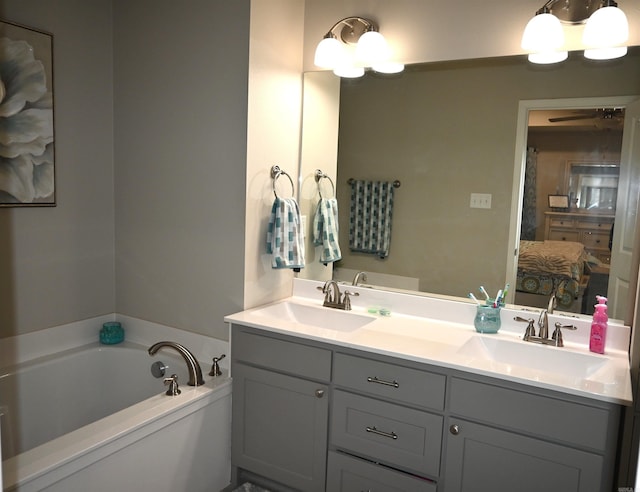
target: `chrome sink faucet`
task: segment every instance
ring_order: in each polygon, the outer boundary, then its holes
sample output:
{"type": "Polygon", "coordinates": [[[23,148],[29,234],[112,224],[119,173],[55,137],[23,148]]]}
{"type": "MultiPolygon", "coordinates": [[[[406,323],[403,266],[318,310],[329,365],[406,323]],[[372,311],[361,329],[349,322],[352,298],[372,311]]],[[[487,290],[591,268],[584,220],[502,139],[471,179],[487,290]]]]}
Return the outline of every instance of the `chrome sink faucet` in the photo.
{"type": "Polygon", "coordinates": [[[367,280],[367,275],[364,271],[360,271],[355,274],[352,284],[354,286],[358,286],[359,282],[366,282],[367,280]]]}
{"type": "Polygon", "coordinates": [[[539,336],[535,335],[534,319],[526,319],[518,316],[514,317],[515,321],[528,323],[527,327],[523,336],[523,341],[548,345],[552,345],[558,347],[564,347],[562,332],[562,329],[577,330],[577,327],[573,325],[563,325],[557,321],[555,324],[555,329],[551,338],[548,338],[548,323],[547,310],[544,310],[541,314],[541,319],[544,312],[544,331],[542,326],[540,326],[539,336]]]}
{"type": "Polygon", "coordinates": [[[323,306],[333,308],[345,310],[351,310],[351,305],[350,296],[359,296],[359,293],[347,291],[341,294],[338,284],[335,280],[329,280],[321,287],[316,287],[325,294],[323,306]]]}
{"type": "Polygon", "coordinates": [[[201,368],[195,356],[185,347],[179,343],[168,341],[161,341],[154,344],[148,349],[148,353],[153,356],[160,348],[167,347],[176,350],[183,358],[187,364],[189,379],[187,384],[191,386],[199,386],[204,384],[201,368]]]}

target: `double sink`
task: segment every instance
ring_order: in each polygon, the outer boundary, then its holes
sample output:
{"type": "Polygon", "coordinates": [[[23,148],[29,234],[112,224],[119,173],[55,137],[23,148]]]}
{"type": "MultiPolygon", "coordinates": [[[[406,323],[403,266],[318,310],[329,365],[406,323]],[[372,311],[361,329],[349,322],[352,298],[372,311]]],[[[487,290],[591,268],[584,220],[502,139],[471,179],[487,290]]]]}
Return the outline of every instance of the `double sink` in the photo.
{"type": "Polygon", "coordinates": [[[628,372],[628,362],[623,354],[603,355],[591,353],[585,346],[560,348],[529,343],[512,334],[476,334],[471,322],[467,325],[411,316],[395,315],[384,318],[363,312],[343,311],[291,300],[286,300],[247,311],[249,324],[314,338],[341,342],[348,346],[370,349],[385,353],[395,352],[408,358],[535,384],[573,391],[579,394],[586,392],[625,402],[631,399],[628,372]]]}

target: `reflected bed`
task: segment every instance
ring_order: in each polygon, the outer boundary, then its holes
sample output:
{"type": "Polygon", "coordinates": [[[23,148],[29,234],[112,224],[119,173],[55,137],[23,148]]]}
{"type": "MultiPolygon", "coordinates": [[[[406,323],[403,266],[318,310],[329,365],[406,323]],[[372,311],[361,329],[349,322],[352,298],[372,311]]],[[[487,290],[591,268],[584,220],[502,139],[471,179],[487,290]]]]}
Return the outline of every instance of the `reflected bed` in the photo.
{"type": "Polygon", "coordinates": [[[588,277],[585,273],[585,268],[588,269],[587,254],[582,243],[566,241],[531,241],[521,240],[518,261],[516,292],[541,295],[548,298],[555,291],[559,307],[568,308],[581,296],[588,282],[588,277]]]}

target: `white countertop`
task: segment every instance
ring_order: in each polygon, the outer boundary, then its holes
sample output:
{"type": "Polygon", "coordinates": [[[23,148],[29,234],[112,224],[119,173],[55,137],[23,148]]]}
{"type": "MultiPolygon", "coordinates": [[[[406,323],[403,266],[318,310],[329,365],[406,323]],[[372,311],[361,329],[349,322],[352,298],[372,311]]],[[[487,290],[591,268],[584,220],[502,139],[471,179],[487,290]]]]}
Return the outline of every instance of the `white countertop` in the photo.
{"type": "Polygon", "coordinates": [[[352,311],[345,312],[322,307],[322,295],[317,299],[295,296],[264,306],[251,309],[225,317],[225,322],[257,328],[273,332],[394,357],[511,381],[523,384],[618,404],[631,405],[632,397],[628,353],[623,350],[608,348],[604,355],[591,353],[586,345],[573,342],[565,335],[565,346],[561,348],[521,341],[526,324],[517,324],[518,332],[508,327],[496,334],[479,334],[474,330],[472,314],[468,316],[468,322],[450,321],[394,312],[388,317],[370,314],[362,307],[354,306],[352,311]],[[286,315],[280,316],[276,314],[287,308],[288,303],[318,309],[320,315],[325,315],[324,310],[337,311],[340,315],[356,315],[356,319],[367,323],[357,328],[345,329],[338,323],[326,322],[324,327],[292,320],[286,315]]]}

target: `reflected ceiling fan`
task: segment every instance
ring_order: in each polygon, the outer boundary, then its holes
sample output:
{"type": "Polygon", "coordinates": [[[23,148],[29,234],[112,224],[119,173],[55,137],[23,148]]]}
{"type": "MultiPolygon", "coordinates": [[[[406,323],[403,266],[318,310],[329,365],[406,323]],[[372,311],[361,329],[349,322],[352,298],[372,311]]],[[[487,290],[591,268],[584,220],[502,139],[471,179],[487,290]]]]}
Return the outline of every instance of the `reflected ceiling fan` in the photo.
{"type": "Polygon", "coordinates": [[[571,115],[549,118],[548,121],[552,123],[569,121],[593,119],[598,120],[618,120],[622,121],[624,118],[624,108],[594,108],[596,109],[575,110],[571,115]]]}

